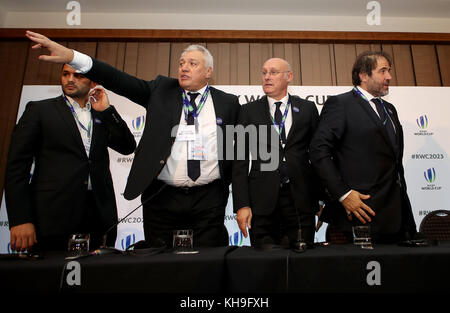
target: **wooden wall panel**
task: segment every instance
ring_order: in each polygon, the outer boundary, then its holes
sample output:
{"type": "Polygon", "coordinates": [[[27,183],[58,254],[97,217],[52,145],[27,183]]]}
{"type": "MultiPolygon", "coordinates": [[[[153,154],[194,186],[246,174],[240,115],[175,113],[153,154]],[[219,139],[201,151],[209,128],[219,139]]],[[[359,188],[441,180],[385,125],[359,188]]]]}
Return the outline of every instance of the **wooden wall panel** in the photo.
{"type": "Polygon", "coordinates": [[[97,53],[96,58],[107,63],[120,70],[123,71],[124,67],[125,52],[126,42],[99,42],[97,46],[97,53]]]}
{"type": "Polygon", "coordinates": [[[334,55],[332,50],[329,50],[333,47],[328,44],[300,44],[300,50],[302,69],[301,76],[302,74],[302,85],[318,86],[323,85],[335,85],[335,79],[334,62],[334,55]]]}
{"type": "Polygon", "coordinates": [[[411,45],[412,54],[417,87],[418,86],[440,86],[441,82],[437,59],[435,45],[411,45]]]}
{"type": "Polygon", "coordinates": [[[438,45],[436,46],[438,57],[439,65],[442,83],[443,86],[450,86],[450,45],[438,45]]]}
{"type": "Polygon", "coordinates": [[[231,43],[208,43],[207,48],[213,56],[214,60],[214,69],[210,84],[215,85],[227,85],[231,84],[231,43]]]}
{"type": "Polygon", "coordinates": [[[168,76],[169,71],[170,51],[170,43],[158,43],[140,42],[138,46],[137,74],[136,76],[142,79],[149,80],[153,80],[157,75],[161,75],[168,76]]]}
{"type": "Polygon", "coordinates": [[[395,65],[395,73],[397,81],[397,86],[414,86],[416,85],[413,65],[410,45],[399,45],[396,44],[392,45],[393,53],[393,62],[395,65]]]}
{"type": "Polygon", "coordinates": [[[352,71],[353,64],[356,58],[356,51],[355,44],[334,44],[335,55],[335,59],[336,77],[337,85],[341,86],[352,86],[351,69],[352,71]]]}
{"type": "Polygon", "coordinates": [[[17,112],[21,94],[24,75],[29,47],[29,42],[24,42],[4,41],[0,43],[0,67],[4,74],[0,78],[0,103],[0,191],[0,202],[3,195],[4,180],[6,163],[10,142],[10,137],[13,129],[16,123],[17,112]]]}
{"type": "Polygon", "coordinates": [[[249,43],[231,43],[230,59],[230,63],[231,67],[230,72],[230,85],[248,85],[250,82],[250,48],[249,43]]]}
{"type": "Polygon", "coordinates": [[[124,72],[125,72],[131,75],[136,76],[137,75],[138,55],[138,51],[139,43],[135,42],[127,42],[126,45],[125,49],[124,66],[124,72]]]}

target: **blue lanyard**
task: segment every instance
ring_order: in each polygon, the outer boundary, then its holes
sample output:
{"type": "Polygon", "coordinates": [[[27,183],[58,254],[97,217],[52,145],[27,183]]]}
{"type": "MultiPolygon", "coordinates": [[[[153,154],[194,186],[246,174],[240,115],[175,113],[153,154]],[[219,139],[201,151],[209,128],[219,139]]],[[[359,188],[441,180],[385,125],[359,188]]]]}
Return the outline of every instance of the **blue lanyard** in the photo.
{"type": "Polygon", "coordinates": [[[71,111],[80,127],[85,131],[86,131],[88,139],[90,140],[91,136],[92,126],[92,115],[89,122],[87,130],[86,128],[80,121],[72,105],[65,95],[64,96],[64,97],[68,106],[70,110],[71,111]]]}
{"type": "Polygon", "coordinates": [[[187,98],[186,93],[184,89],[182,89],[183,106],[183,110],[185,115],[185,120],[187,121],[189,113],[190,114],[192,114],[195,119],[197,118],[204,105],[209,94],[210,89],[208,84],[207,86],[201,97],[199,104],[195,110],[190,102],[187,98]]]}
{"type": "MultiPolygon", "coordinates": [[[[390,120],[390,117],[385,107],[383,100],[380,98],[378,98],[380,101],[382,105],[384,112],[385,110],[386,117],[384,121],[382,122],[384,126],[386,125],[388,117],[389,117],[390,120]]],[[[355,86],[353,89],[366,101],[369,103],[371,103],[370,102],[360,90],[355,86]]]]}
{"type": "Polygon", "coordinates": [[[280,124],[278,125],[275,120],[273,116],[271,114],[271,119],[274,126],[279,135],[281,135],[283,129],[284,129],[289,109],[291,102],[290,103],[290,99],[288,96],[288,102],[287,102],[285,110],[280,124]]]}

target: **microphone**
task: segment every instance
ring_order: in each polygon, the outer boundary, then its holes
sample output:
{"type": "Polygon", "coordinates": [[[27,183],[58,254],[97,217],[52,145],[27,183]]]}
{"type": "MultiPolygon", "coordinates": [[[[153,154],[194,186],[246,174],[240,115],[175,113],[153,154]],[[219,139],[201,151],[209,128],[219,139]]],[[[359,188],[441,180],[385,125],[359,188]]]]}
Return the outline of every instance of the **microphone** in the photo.
{"type": "Polygon", "coordinates": [[[300,219],[300,215],[296,207],[295,209],[297,217],[298,225],[297,237],[296,241],[292,243],[291,250],[297,253],[301,253],[305,252],[308,246],[306,242],[304,240],[302,236],[301,223],[300,219]]]}
{"type": "Polygon", "coordinates": [[[92,255],[101,255],[115,253],[123,254],[124,252],[120,250],[113,247],[107,247],[106,245],[107,237],[111,230],[118,226],[120,223],[128,217],[145,204],[151,200],[155,197],[165,188],[166,184],[163,184],[158,190],[158,191],[143,201],[142,201],[140,205],[131,211],[125,216],[122,218],[116,223],[111,226],[105,233],[102,238],[102,244],[99,249],[95,250],[90,253],[92,255]]]}

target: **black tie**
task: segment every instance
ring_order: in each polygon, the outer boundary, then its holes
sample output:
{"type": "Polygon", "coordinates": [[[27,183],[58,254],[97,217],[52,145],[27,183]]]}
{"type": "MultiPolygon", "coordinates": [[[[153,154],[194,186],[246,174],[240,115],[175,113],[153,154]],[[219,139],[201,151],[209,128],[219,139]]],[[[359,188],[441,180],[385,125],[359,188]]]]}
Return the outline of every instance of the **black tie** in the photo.
{"type": "Polygon", "coordinates": [[[380,100],[380,99],[376,98],[372,98],[372,102],[374,102],[381,121],[384,125],[388,134],[390,140],[394,148],[397,149],[397,147],[396,134],[391,121],[387,114],[383,105],[380,100]]]}
{"type": "MultiPolygon", "coordinates": [[[[200,176],[200,160],[187,160],[188,177],[191,178],[192,181],[196,181],[200,176]]],[[[195,93],[187,92],[190,97],[190,101],[192,108],[193,106],[193,111],[189,112],[188,114],[187,125],[194,125],[194,117],[192,113],[197,111],[197,106],[196,108],[195,100],[199,93],[195,93]]]]}
{"type": "MultiPolygon", "coordinates": [[[[287,167],[286,162],[284,159],[284,152],[283,155],[283,159],[281,160],[280,167],[280,172],[281,184],[286,184],[289,180],[287,173],[287,167]]],[[[275,102],[276,107],[274,117],[275,121],[279,128],[280,130],[281,126],[282,118],[282,114],[280,108],[282,102],[275,102]]],[[[280,134],[281,143],[286,145],[286,138],[285,127],[283,127],[280,134]]]]}
{"type": "MultiPolygon", "coordinates": [[[[274,117],[275,121],[280,129],[281,126],[282,118],[282,114],[280,108],[282,102],[275,102],[276,107],[274,117]]],[[[283,144],[285,144],[286,140],[285,128],[283,127],[282,131],[281,129],[280,137],[283,144]]]]}

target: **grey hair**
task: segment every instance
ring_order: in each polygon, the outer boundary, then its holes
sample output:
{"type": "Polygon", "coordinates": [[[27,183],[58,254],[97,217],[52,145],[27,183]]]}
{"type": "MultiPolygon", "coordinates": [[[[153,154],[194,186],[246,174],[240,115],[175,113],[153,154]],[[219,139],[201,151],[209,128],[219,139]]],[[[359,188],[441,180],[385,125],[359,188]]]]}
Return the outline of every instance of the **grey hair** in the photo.
{"type": "Polygon", "coordinates": [[[182,52],[181,56],[182,58],[184,54],[191,51],[199,51],[203,53],[206,67],[210,67],[213,71],[213,57],[208,49],[207,49],[203,46],[194,44],[189,46],[182,52]]]}

